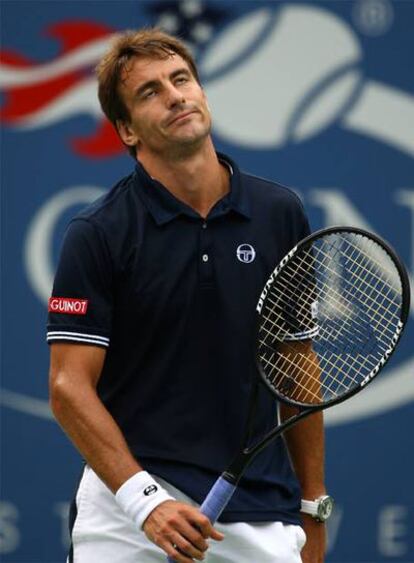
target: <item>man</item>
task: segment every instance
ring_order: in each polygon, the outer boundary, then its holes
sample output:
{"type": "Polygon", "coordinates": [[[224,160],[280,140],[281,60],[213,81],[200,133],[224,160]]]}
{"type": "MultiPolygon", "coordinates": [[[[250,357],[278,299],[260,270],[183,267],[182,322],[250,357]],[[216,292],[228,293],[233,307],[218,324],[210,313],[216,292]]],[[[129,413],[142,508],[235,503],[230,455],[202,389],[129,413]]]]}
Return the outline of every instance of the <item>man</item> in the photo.
{"type": "MultiPolygon", "coordinates": [[[[210,113],[192,56],[177,39],[152,29],[118,35],[97,68],[100,104],[138,165],[134,172],[72,221],[66,234],[49,309],[48,340],[51,345],[50,394],[54,415],[87,462],[70,515],[72,544],[69,562],[86,563],[165,561],[166,554],[182,563],[206,558],[212,563],[226,562],[297,563],[305,539],[299,514],[301,493],[292,464],[306,500],[314,500],[324,495],[322,417],[317,414],[288,432],[286,438],[292,462],[281,438],[254,461],[215,528],[199,511],[197,506],[239,447],[247,414],[249,393],[256,374],[253,355],[255,305],[263,285],[275,265],[295,243],[309,232],[300,201],[292,192],[273,183],[241,173],[228,157],[216,153],[212,142],[210,113]]],[[[326,536],[323,524],[304,514],[303,522],[308,538],[301,557],[307,563],[322,563],[326,536]]],[[[257,422],[257,433],[275,424],[274,400],[261,388],[257,422]]],[[[291,409],[280,406],[281,417],[289,416],[291,409]]]]}

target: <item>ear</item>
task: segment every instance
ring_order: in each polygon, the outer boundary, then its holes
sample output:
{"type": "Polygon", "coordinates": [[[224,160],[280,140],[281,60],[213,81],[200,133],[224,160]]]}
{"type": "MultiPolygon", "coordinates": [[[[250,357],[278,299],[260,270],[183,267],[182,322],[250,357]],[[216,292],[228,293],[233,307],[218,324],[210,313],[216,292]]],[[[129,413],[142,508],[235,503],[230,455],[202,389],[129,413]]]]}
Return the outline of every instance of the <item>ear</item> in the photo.
{"type": "Polygon", "coordinates": [[[136,146],[139,141],[138,135],[135,133],[131,127],[131,125],[124,121],[118,120],[117,119],[116,124],[117,130],[120,137],[124,144],[128,146],[136,146]]]}

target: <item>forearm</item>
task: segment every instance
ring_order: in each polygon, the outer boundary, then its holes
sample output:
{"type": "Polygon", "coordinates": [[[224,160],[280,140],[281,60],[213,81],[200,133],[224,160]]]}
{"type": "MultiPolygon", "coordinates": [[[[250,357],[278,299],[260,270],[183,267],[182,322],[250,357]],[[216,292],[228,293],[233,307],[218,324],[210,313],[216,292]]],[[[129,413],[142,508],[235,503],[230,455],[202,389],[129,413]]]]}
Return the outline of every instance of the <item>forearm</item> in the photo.
{"type": "Polygon", "coordinates": [[[74,377],[71,383],[67,382],[51,393],[51,404],[53,412],[60,425],[87,462],[112,491],[116,492],[121,485],[141,468],[130,452],[127,444],[118,426],[99,398],[93,386],[77,381],[74,377]]]}
{"type": "MultiPolygon", "coordinates": [[[[324,439],[323,416],[322,412],[318,412],[303,420],[294,426],[285,433],[285,439],[294,470],[297,476],[302,489],[303,498],[312,500],[325,493],[324,456],[324,439]]],[[[285,420],[297,412],[296,408],[285,405],[280,405],[280,412],[281,419],[285,420]]]]}
{"type": "Polygon", "coordinates": [[[189,557],[184,557],[183,552],[198,560],[203,559],[203,554],[208,546],[206,539],[211,538],[218,540],[224,539],[221,533],[215,530],[209,521],[197,508],[175,501],[159,484],[156,495],[145,497],[146,483],[138,482],[145,473],[135,474],[142,469],[131,453],[120,429],[97,395],[94,383],[97,377],[85,378],[85,374],[75,368],[70,373],[55,368],[52,361],[51,378],[51,404],[54,415],[71,440],[97,474],[116,495],[117,502],[136,525],[138,531],[142,527],[147,537],[177,561],[190,561],[189,557]],[[152,504],[157,495],[156,505],[152,504]]]}
{"type": "MultiPolygon", "coordinates": [[[[313,500],[326,493],[324,479],[324,440],[323,417],[322,411],[311,415],[289,429],[285,434],[285,440],[294,469],[302,489],[302,499],[313,500]]],[[[302,519],[307,538],[306,544],[301,553],[302,563],[323,563],[326,546],[326,534],[325,525],[318,522],[310,515],[304,514],[302,519]]],[[[298,409],[281,404],[280,413],[282,419],[290,418],[298,409]]]]}

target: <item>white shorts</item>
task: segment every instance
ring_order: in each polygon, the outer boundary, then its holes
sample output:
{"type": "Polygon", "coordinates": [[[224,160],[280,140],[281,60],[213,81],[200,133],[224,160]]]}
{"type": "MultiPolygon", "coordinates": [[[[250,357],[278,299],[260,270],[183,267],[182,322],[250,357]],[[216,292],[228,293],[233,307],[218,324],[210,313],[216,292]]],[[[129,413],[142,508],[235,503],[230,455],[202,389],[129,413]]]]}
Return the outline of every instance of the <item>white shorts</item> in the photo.
{"type": "MultiPolygon", "coordinates": [[[[72,532],[72,555],[68,558],[67,563],[166,563],[166,553],[149,541],[142,530],[138,530],[134,523],[124,513],[116,502],[113,494],[96,475],[90,467],[86,465],[76,497],[77,515],[72,532]]],[[[305,534],[301,526],[284,524],[280,522],[260,523],[216,523],[215,527],[226,536],[222,543],[211,540],[209,549],[205,559],[206,563],[301,563],[300,552],[306,540],[305,534]]],[[[196,503],[180,491],[156,475],[156,480],[177,500],[196,506],[196,503]]]]}

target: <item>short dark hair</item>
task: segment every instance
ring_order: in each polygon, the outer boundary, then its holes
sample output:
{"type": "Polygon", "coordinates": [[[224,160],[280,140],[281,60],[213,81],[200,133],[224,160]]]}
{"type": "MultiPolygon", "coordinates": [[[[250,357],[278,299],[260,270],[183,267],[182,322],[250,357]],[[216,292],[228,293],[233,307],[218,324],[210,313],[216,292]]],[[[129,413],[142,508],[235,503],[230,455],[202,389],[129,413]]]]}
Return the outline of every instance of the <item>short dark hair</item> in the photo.
{"type": "MultiPolygon", "coordinates": [[[[164,32],[158,28],[146,28],[136,31],[126,31],[114,35],[110,47],[96,67],[96,73],[98,80],[98,96],[102,110],[118,132],[116,121],[128,122],[130,118],[129,112],[119,92],[119,85],[122,73],[129,61],[135,57],[152,57],[160,59],[168,58],[172,55],[177,54],[186,61],[195,79],[200,83],[198,72],[193,56],[181,40],[164,32]]],[[[135,147],[128,147],[130,154],[135,157],[135,147]]]]}

